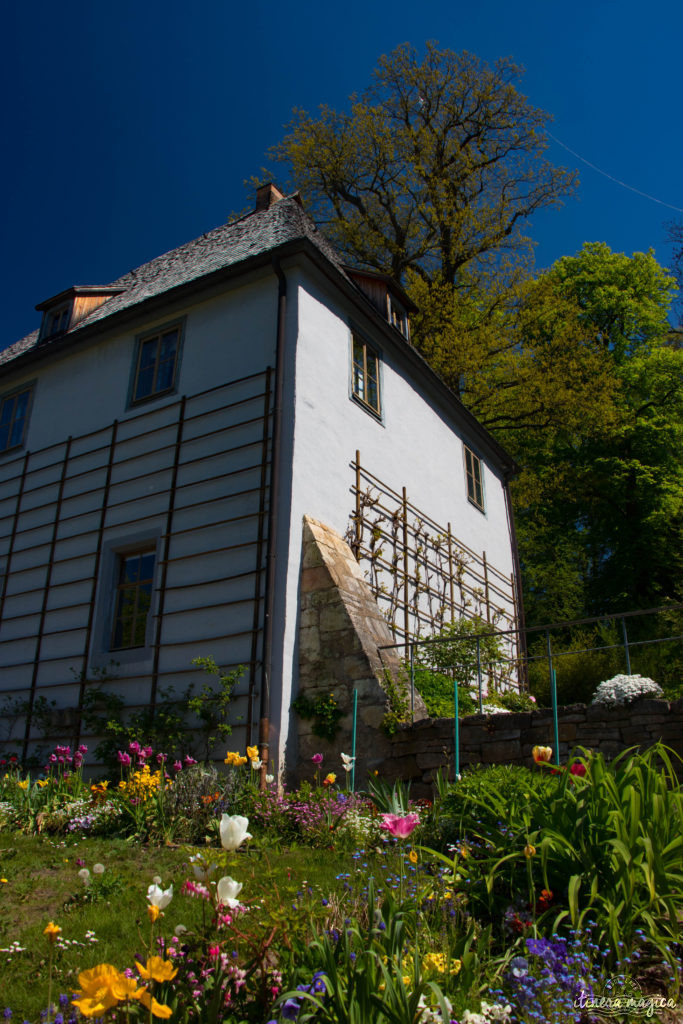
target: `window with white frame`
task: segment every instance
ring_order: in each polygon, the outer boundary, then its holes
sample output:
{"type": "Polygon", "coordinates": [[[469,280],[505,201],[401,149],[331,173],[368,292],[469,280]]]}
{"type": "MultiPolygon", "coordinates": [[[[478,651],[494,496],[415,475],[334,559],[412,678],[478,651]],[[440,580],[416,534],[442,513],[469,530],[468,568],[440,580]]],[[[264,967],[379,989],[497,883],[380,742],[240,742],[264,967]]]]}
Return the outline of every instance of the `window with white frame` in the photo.
{"type": "Polygon", "coordinates": [[[20,447],[24,444],[31,400],[32,386],[27,386],[13,393],[6,395],[0,399],[0,453],[20,447]]]}
{"type": "Polygon", "coordinates": [[[482,466],[480,458],[473,453],[468,447],[464,447],[465,459],[465,467],[467,492],[468,500],[477,507],[480,511],[484,512],[484,494],[483,489],[482,466]]]}
{"type": "Polygon", "coordinates": [[[367,343],[361,338],[354,334],[352,342],[352,395],[377,415],[381,415],[380,390],[380,361],[378,353],[367,343]]]}
{"type": "Polygon", "coordinates": [[[171,392],[175,387],[181,340],[181,325],[176,324],[150,334],[142,336],[138,339],[132,397],[134,403],[171,392]]]}
{"type": "Polygon", "coordinates": [[[147,639],[147,631],[152,602],[156,549],[151,546],[143,549],[117,555],[115,600],[110,649],[115,650],[124,650],[145,647],[147,639]]]}

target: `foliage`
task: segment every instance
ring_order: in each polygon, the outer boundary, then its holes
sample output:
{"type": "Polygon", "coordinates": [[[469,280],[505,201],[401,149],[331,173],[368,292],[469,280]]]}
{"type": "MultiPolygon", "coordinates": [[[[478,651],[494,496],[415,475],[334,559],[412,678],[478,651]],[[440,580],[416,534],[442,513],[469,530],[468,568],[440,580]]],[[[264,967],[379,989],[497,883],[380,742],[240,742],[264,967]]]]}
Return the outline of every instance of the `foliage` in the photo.
{"type": "Polygon", "coordinates": [[[499,60],[492,68],[472,54],[441,50],[428,42],[421,63],[416,51],[407,44],[380,58],[370,87],[359,97],[351,97],[349,112],[338,112],[322,106],[316,119],[300,109],[282,142],[270,154],[286,165],[327,234],[355,263],[389,273],[400,282],[409,267],[425,280],[439,279],[454,285],[465,267],[474,278],[499,266],[508,253],[526,252],[530,243],[523,233],[527,218],[539,209],[556,204],[574,188],[575,176],[544,161],[546,114],[530,105],[516,87],[522,70],[510,60],[499,60]]]}
{"type": "Polygon", "coordinates": [[[302,691],[292,703],[292,708],[304,719],[313,721],[312,731],[314,735],[332,742],[335,738],[339,730],[339,723],[344,713],[339,707],[333,692],[312,697],[302,691]]]}
{"type": "Polygon", "coordinates": [[[576,772],[549,769],[542,783],[523,785],[523,775],[511,774],[507,786],[493,775],[480,774],[475,791],[450,803],[463,830],[483,844],[481,857],[465,861],[470,867],[470,891],[488,904],[494,917],[510,904],[528,876],[529,905],[536,911],[536,893],[542,888],[557,901],[545,914],[554,932],[569,920],[574,928],[584,928],[589,920],[594,922],[597,943],[608,948],[613,962],[631,953],[638,944],[641,932],[646,934],[649,947],[674,965],[674,945],[682,940],[683,882],[683,796],[667,749],[659,744],[642,754],[626,750],[608,765],[603,756],[583,751],[576,772]],[[479,823],[473,827],[470,821],[475,807],[479,823]]]}
{"type": "Polygon", "coordinates": [[[410,683],[404,671],[400,671],[396,679],[391,671],[385,669],[383,680],[383,688],[387,701],[387,708],[382,721],[382,727],[385,733],[390,736],[395,734],[399,726],[410,721],[410,683]]]}
{"type": "Polygon", "coordinates": [[[83,705],[83,720],[87,733],[103,738],[95,750],[96,757],[109,768],[117,766],[117,751],[132,741],[147,743],[176,757],[181,757],[189,753],[207,759],[212,756],[217,742],[225,740],[232,730],[227,718],[232,693],[244,671],[243,665],[229,672],[218,667],[213,657],[198,657],[191,662],[217,681],[204,683],[199,692],[195,692],[195,684],[190,684],[179,697],[172,686],[160,689],[156,705],[129,711],[120,695],[102,688],[102,683],[85,689],[83,705]]]}
{"type": "MultiPolygon", "coordinates": [[[[451,676],[432,668],[417,664],[414,670],[416,688],[425,703],[429,716],[437,718],[452,718],[454,714],[454,683],[451,676]]],[[[475,713],[478,709],[476,696],[465,686],[458,684],[459,716],[463,717],[475,713]]]]}
{"type": "Polygon", "coordinates": [[[478,615],[467,619],[463,618],[446,624],[429,639],[435,642],[423,644],[416,648],[418,666],[434,669],[465,685],[476,683],[478,666],[477,651],[479,651],[479,662],[483,674],[487,676],[490,666],[495,677],[501,680],[508,677],[509,669],[503,648],[503,639],[492,631],[491,624],[478,615]]]}
{"type": "MultiPolygon", "coordinates": [[[[266,1024],[274,1019],[362,1024],[370,1019],[395,1024],[586,1019],[576,996],[652,992],[652,979],[669,996],[675,996],[683,916],[683,795],[665,747],[657,746],[643,755],[628,751],[611,763],[585,751],[565,770],[479,767],[449,786],[441,773],[434,808],[410,805],[406,785],[373,784],[374,804],[355,794],[304,783],[297,792],[263,794],[248,782],[251,768],[231,766],[227,775],[193,764],[178,771],[165,792],[165,821],[209,807],[217,824],[229,793],[250,816],[232,819],[241,836],[254,834],[249,849],[208,828],[199,848],[107,841],[68,831],[62,840],[43,835],[27,837],[0,825],[0,962],[15,1014],[36,1023],[50,992],[61,992],[58,1010],[67,1024],[69,999],[95,996],[95,965],[111,965],[98,974],[98,999],[106,995],[109,1004],[97,1014],[110,1023],[117,1012],[129,1020],[149,1020],[146,999],[167,1007],[177,1024],[266,1024]],[[378,808],[403,817],[420,811],[420,837],[433,846],[416,846],[414,836],[395,839],[378,827],[378,808]],[[221,787],[221,800],[203,804],[204,788],[221,787]],[[362,837],[363,846],[349,846],[352,837],[362,837]]],[[[55,773],[53,781],[22,778],[15,770],[0,780],[0,811],[12,801],[26,815],[26,801],[46,792],[55,809],[86,786],[75,770],[55,773]],[[66,783],[57,795],[57,775],[66,783]]],[[[108,781],[90,786],[93,802],[110,799],[108,781]]],[[[135,797],[151,807],[156,793],[135,797]]],[[[116,799],[128,799],[128,788],[119,790],[116,799]]]]}

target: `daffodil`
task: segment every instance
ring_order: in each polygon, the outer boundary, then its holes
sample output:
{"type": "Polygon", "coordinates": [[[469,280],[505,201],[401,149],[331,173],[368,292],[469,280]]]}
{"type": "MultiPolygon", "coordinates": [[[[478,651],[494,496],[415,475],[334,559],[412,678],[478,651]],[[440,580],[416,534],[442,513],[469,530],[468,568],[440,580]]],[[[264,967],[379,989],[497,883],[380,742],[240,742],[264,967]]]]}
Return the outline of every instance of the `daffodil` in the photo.
{"type": "Polygon", "coordinates": [[[243,887],[243,883],[239,883],[228,875],[219,880],[216,891],[219,902],[233,910],[241,904],[237,898],[243,887]]]}
{"type": "Polygon", "coordinates": [[[173,895],[173,886],[171,885],[168,890],[163,890],[159,884],[154,883],[148,887],[147,898],[150,903],[161,911],[170,903],[173,895]]]}
{"type": "Polygon", "coordinates": [[[224,813],[221,818],[220,827],[221,846],[228,851],[233,852],[239,848],[245,840],[253,838],[247,831],[249,822],[248,818],[240,815],[230,816],[224,813]]]}
{"type": "Polygon", "coordinates": [[[147,959],[145,967],[136,960],[136,966],[141,977],[145,980],[151,980],[159,982],[171,981],[177,975],[177,968],[174,968],[172,961],[164,959],[158,956],[152,956],[147,959]]]}

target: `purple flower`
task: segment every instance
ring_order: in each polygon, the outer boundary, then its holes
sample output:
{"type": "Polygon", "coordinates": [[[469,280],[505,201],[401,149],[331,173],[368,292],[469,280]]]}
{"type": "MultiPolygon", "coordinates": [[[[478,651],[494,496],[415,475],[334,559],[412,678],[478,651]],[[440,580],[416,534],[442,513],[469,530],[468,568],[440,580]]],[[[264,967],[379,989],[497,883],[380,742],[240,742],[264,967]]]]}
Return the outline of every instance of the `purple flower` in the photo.
{"type": "Polygon", "coordinates": [[[88,749],[87,745],[81,744],[78,748],[78,753],[82,755],[86,754],[88,749]]]}
{"type": "Polygon", "coordinates": [[[140,743],[136,740],[129,743],[129,751],[134,754],[139,754],[141,750],[140,743]]]}
{"type": "Polygon", "coordinates": [[[197,761],[189,755],[186,755],[183,760],[184,765],[187,767],[197,764],[197,761]]]}
{"type": "Polygon", "coordinates": [[[321,765],[323,761],[323,753],[315,753],[311,758],[312,763],[317,766],[321,765]]]}
{"type": "Polygon", "coordinates": [[[165,763],[167,759],[167,755],[163,753],[158,753],[156,756],[157,764],[162,765],[165,763]]]}
{"type": "Polygon", "coordinates": [[[174,770],[178,772],[183,768],[182,763],[180,760],[176,760],[173,764],[173,766],[174,770]]]}
{"type": "Polygon", "coordinates": [[[281,1012],[282,1017],[287,1020],[295,1020],[299,1014],[300,1008],[300,1000],[290,998],[282,1005],[281,1012]]]}
{"type": "Polygon", "coordinates": [[[117,759],[122,765],[129,766],[131,762],[131,758],[129,754],[125,752],[119,750],[117,753],[117,759]]]}

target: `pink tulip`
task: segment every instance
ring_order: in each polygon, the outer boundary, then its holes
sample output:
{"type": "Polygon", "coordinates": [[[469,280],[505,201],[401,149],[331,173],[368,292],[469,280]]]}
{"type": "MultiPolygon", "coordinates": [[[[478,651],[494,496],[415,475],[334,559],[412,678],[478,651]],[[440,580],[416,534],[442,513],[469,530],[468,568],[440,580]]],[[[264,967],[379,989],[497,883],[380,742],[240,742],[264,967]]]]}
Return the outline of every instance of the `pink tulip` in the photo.
{"type": "Polygon", "coordinates": [[[403,839],[410,835],[415,828],[419,823],[419,816],[414,813],[403,816],[386,813],[381,816],[383,820],[380,827],[384,830],[388,831],[393,837],[403,839]]]}
{"type": "Polygon", "coordinates": [[[323,753],[315,753],[311,758],[312,763],[318,767],[323,761],[323,753]]]}
{"type": "Polygon", "coordinates": [[[117,759],[122,765],[129,766],[131,762],[131,759],[129,754],[125,752],[119,750],[117,754],[117,759]]]}

